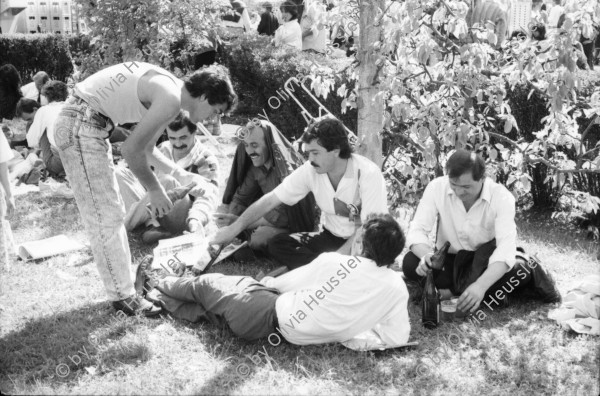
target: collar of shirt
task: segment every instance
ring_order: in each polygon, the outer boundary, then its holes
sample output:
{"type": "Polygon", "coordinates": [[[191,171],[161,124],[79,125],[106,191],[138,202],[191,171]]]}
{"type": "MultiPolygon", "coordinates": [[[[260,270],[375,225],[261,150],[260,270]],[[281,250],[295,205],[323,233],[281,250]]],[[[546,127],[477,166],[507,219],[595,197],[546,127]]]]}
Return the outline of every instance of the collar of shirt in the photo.
{"type": "Polygon", "coordinates": [[[256,168],[264,174],[268,174],[271,169],[273,168],[273,164],[272,159],[269,159],[269,160],[259,167],[256,168]]]}
{"type": "Polygon", "coordinates": [[[347,160],[346,168],[343,178],[351,178],[353,179],[355,177],[354,172],[354,161],[352,160],[352,156],[350,156],[347,160]]]}
{"type": "MultiPolygon", "coordinates": [[[[485,177],[481,193],[478,199],[475,201],[474,205],[481,200],[483,200],[489,203],[490,203],[491,199],[491,187],[492,181],[489,177],[485,177]]],[[[448,188],[447,194],[449,195],[456,196],[455,192],[451,188],[449,180],[448,181],[447,190],[448,188]]]]}

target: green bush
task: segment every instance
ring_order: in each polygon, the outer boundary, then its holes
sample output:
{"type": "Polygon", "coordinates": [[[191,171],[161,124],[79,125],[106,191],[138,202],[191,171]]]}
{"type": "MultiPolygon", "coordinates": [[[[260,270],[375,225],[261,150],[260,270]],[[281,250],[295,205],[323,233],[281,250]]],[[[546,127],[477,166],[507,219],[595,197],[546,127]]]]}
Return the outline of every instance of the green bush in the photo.
{"type": "MultiPolygon", "coordinates": [[[[336,86],[328,93],[327,98],[318,97],[319,101],[351,130],[356,132],[357,122],[357,109],[350,109],[343,115],[341,108],[342,99],[334,91],[344,83],[350,89],[353,85],[344,71],[351,63],[351,59],[333,59],[319,54],[303,52],[298,53],[276,48],[270,45],[270,38],[264,36],[246,35],[226,43],[219,49],[219,62],[229,68],[236,91],[241,99],[237,112],[252,117],[265,112],[269,118],[288,138],[298,138],[307,125],[301,113],[301,108],[285,93],[284,84],[291,77],[307,75],[311,72],[336,76],[336,86]]],[[[293,85],[295,95],[312,116],[318,115],[318,107],[300,87],[293,85]]],[[[311,80],[306,80],[305,86],[310,86],[311,80]]]]}
{"type": "Polygon", "coordinates": [[[48,73],[52,79],[58,80],[66,82],[68,77],[72,74],[73,68],[68,39],[66,36],[51,34],[36,34],[32,35],[18,34],[13,35],[0,35],[0,64],[11,63],[16,67],[20,74],[23,84],[30,82],[33,75],[39,71],[44,71],[48,73]]]}
{"type": "MultiPolygon", "coordinates": [[[[531,93],[533,85],[530,83],[516,86],[513,90],[507,89],[508,102],[520,130],[514,128],[507,136],[514,140],[522,140],[532,143],[535,139],[534,133],[543,129],[542,119],[549,114],[547,107],[547,99],[536,90],[531,93]]],[[[528,167],[528,172],[532,179],[531,190],[533,205],[539,208],[547,208],[555,206],[558,198],[556,194],[561,194],[553,188],[552,181],[547,178],[551,173],[546,165],[540,163],[528,167]]],[[[579,86],[576,92],[579,99],[578,108],[590,108],[587,104],[588,99],[600,84],[600,74],[588,71],[578,71],[579,86]]],[[[580,191],[585,191],[600,197],[600,174],[590,174],[588,175],[575,175],[573,180],[572,187],[580,191]]],[[[600,125],[596,124],[592,126],[585,139],[586,145],[593,148],[600,139],[600,125]]],[[[589,126],[591,120],[580,116],[577,120],[580,134],[589,126]]],[[[574,159],[574,152],[565,151],[569,155],[569,159],[574,159]]]]}

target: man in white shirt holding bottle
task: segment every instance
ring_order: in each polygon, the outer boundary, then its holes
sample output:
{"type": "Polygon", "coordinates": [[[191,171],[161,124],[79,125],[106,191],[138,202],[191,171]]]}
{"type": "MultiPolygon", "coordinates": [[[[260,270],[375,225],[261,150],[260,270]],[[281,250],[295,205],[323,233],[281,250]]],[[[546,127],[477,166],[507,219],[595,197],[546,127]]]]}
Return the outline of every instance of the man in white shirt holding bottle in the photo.
{"type": "Polygon", "coordinates": [[[516,263],[517,248],[516,244],[517,232],[515,221],[515,198],[505,187],[485,177],[485,161],[473,152],[461,149],[452,154],[446,164],[447,176],[437,178],[428,184],[409,228],[407,243],[410,249],[403,259],[403,270],[405,277],[420,282],[431,269],[432,249],[430,245],[429,235],[438,219],[436,245],[438,249],[448,241],[451,245],[442,269],[433,269],[435,285],[441,290],[442,298],[449,298],[452,294],[459,295],[458,308],[464,312],[475,312],[482,302],[493,310],[495,305],[504,305],[506,296],[529,285],[544,302],[560,302],[560,295],[552,279],[541,267],[540,263],[516,263]]]}

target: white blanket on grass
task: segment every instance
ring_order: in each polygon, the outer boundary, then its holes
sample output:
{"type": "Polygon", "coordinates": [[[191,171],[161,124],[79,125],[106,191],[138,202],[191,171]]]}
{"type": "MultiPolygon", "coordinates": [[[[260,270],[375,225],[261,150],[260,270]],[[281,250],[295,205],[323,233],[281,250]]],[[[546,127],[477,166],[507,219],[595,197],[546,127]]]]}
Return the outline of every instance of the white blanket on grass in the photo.
{"type": "Polygon", "coordinates": [[[600,335],[600,275],[591,275],[585,277],[574,289],[570,290],[564,298],[561,307],[550,311],[547,318],[557,321],[563,328],[572,330],[578,333],[596,335],[600,335]]]}

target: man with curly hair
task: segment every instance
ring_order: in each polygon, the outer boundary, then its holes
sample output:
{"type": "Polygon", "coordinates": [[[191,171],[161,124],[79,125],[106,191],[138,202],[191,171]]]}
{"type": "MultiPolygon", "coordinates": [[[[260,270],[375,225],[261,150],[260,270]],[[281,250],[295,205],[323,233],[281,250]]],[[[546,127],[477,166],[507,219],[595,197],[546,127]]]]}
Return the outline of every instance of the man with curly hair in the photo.
{"type": "Polygon", "coordinates": [[[227,70],[217,65],[198,70],[182,79],[159,67],[148,63],[132,61],[118,64],[99,71],[76,85],[66,102],[55,124],[54,139],[87,231],[96,263],[109,298],[115,308],[128,314],[143,313],[148,317],[160,313],[151,304],[136,295],[131,270],[131,256],[124,222],[125,210],[117,182],[108,139],[116,124],[137,123],[136,127],[122,145],[122,154],[129,167],[148,193],[151,213],[156,217],[161,217],[170,212],[173,204],[150,166],[163,173],[171,175],[183,185],[197,184],[192,194],[200,197],[208,188],[206,179],[187,171],[165,157],[155,146],[157,139],[181,110],[188,112],[190,120],[195,123],[231,110],[237,101],[227,70]]]}

